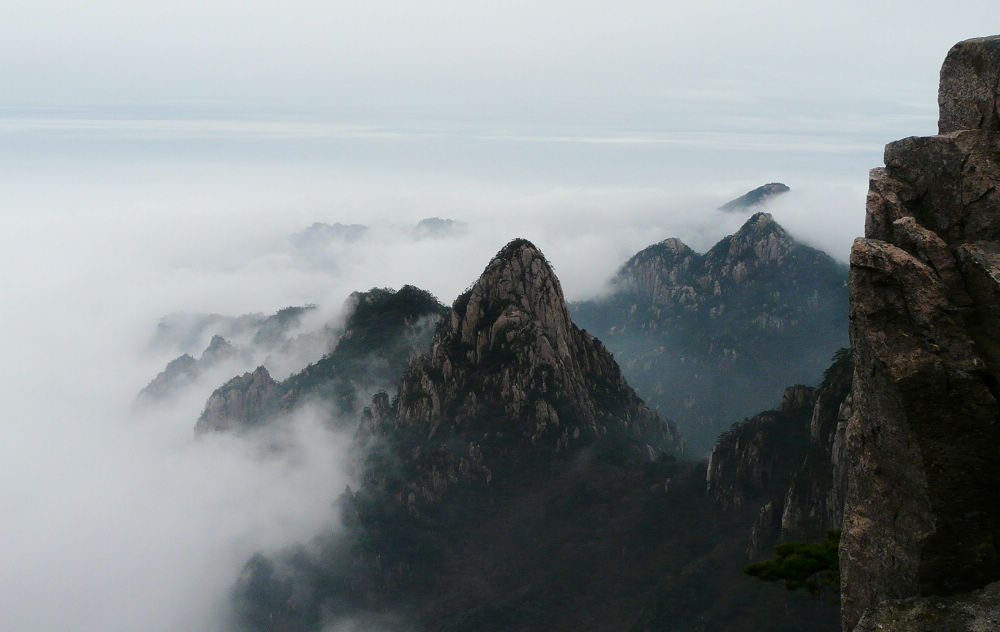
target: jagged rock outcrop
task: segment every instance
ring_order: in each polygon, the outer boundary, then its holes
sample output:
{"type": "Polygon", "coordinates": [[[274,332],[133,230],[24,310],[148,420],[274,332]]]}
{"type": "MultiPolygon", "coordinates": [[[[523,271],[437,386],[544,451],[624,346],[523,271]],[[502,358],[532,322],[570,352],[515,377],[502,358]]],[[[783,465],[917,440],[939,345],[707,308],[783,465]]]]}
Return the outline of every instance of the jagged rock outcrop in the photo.
{"type": "Polygon", "coordinates": [[[262,365],[253,371],[233,378],[214,392],[210,397],[203,412],[196,425],[196,432],[219,431],[226,430],[239,425],[247,425],[253,420],[259,419],[270,396],[275,390],[277,383],[262,365]]]}
{"type": "Polygon", "coordinates": [[[737,198],[732,200],[721,206],[719,210],[737,212],[760,207],[770,200],[777,196],[790,191],[789,187],[782,183],[775,182],[763,185],[737,198]]]}
{"type": "Polygon", "coordinates": [[[348,314],[341,337],[330,353],[279,383],[274,381],[260,393],[262,399],[247,403],[237,394],[246,376],[235,378],[212,394],[196,427],[197,431],[245,429],[265,423],[275,415],[288,412],[305,402],[318,401],[330,406],[334,418],[355,416],[370,393],[392,387],[402,374],[410,359],[425,349],[436,324],[445,309],[430,292],[407,285],[397,290],[379,288],[353,293],[348,301],[348,314]]]}
{"type": "Polygon", "coordinates": [[[941,69],[938,99],[939,109],[939,135],[961,130],[974,129],[1000,131],[1000,48],[997,44],[997,36],[965,40],[958,43],[948,53],[941,69]]]}
{"type": "Polygon", "coordinates": [[[948,594],[976,589],[1000,578],[1000,504],[996,501],[1000,482],[1000,299],[1000,129],[997,106],[1000,90],[1000,36],[960,42],[950,51],[942,68],[939,99],[941,135],[897,141],[886,146],[884,168],[871,170],[864,239],[856,240],[851,257],[851,337],[856,359],[853,388],[853,411],[846,432],[847,458],[851,462],[841,549],[842,596],[844,630],[853,630],[864,612],[884,600],[948,594]]]}
{"type": "Polygon", "coordinates": [[[411,442],[419,478],[405,482],[410,502],[433,501],[460,480],[489,484],[497,468],[510,469],[567,455],[598,443],[622,451],[627,458],[648,461],[681,451],[681,439],[673,425],[648,409],[624,380],[613,357],[596,338],[572,324],[558,279],[539,249],[522,238],[511,242],[497,254],[471,289],[460,296],[434,336],[428,354],[412,362],[402,379],[390,418],[381,423],[391,425],[390,433],[411,442]]]}
{"type": "Polygon", "coordinates": [[[774,406],[788,383],[817,383],[833,352],[847,344],[847,267],[821,252],[796,242],[768,213],[757,213],[736,233],[720,241],[705,254],[698,254],[677,239],[668,239],[640,251],[625,264],[612,283],[614,292],[606,298],[574,305],[574,319],[599,335],[616,356],[628,381],[649,404],[677,421],[694,454],[708,453],[718,434],[734,421],[774,406]]]}

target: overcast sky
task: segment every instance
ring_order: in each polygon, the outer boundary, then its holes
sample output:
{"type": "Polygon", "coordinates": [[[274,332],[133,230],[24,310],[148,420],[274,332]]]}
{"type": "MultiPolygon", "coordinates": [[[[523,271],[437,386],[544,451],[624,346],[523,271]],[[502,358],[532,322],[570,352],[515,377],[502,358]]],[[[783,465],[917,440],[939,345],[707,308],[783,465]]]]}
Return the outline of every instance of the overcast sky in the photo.
{"type": "Polygon", "coordinates": [[[19,106],[126,105],[140,107],[217,107],[234,116],[267,108],[392,121],[409,117],[503,123],[535,121],[650,128],[755,131],[830,127],[845,132],[902,117],[926,116],[943,53],[957,40],[982,35],[1000,21],[1000,9],[995,2],[886,2],[849,0],[835,3],[714,1],[701,3],[556,1],[365,1],[269,0],[148,2],[38,0],[6,2],[0,26],[2,102],[19,106]]]}
{"type": "Polygon", "coordinates": [[[0,433],[0,629],[46,631],[222,630],[228,591],[250,553],[300,543],[336,522],[329,500],[350,480],[342,453],[346,440],[320,429],[318,410],[293,420],[295,451],[269,459],[233,437],[195,442],[191,428],[219,378],[204,379],[176,406],[137,418],[129,407],[136,393],[172,357],[147,348],[159,316],[177,311],[237,314],[312,302],[335,314],[352,290],[415,283],[449,302],[478,276],[493,253],[514,236],[531,238],[548,254],[571,300],[595,295],[624,260],[649,243],[677,236],[702,252],[745,220],[714,209],[758,184],[779,179],[793,188],[769,209],[793,235],[846,261],[851,240],[862,232],[868,168],[879,165],[886,141],[935,132],[937,73],[951,44],[1000,27],[1000,2],[708,2],[380,1],[8,0],[0,6],[0,352],[0,433]],[[370,236],[353,244],[333,243],[318,256],[302,256],[287,237],[316,221],[370,224],[370,236]],[[466,221],[468,229],[442,239],[414,239],[412,223],[431,215],[466,221]]]}

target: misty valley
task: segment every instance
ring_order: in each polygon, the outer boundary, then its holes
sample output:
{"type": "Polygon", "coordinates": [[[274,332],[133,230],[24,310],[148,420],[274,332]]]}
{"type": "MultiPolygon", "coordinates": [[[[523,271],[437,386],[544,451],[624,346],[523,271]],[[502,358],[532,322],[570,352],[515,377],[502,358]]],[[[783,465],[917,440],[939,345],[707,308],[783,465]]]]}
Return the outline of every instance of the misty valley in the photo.
{"type": "MultiPolygon", "coordinates": [[[[551,630],[766,629],[837,628],[834,593],[792,593],[744,574],[748,561],[766,559],[779,539],[819,539],[836,526],[837,507],[814,517],[814,496],[793,499],[801,519],[783,526],[771,517],[790,489],[818,478],[806,456],[830,448],[852,367],[846,354],[847,268],[826,254],[797,241],[762,208],[764,187],[709,213],[737,214],[744,225],[700,255],[674,237],[655,243],[625,262],[600,298],[567,303],[555,271],[533,243],[517,238],[502,248],[450,307],[415,285],[355,291],[339,312],[312,305],[286,307],[270,315],[171,314],[159,320],[149,353],[180,352],[141,390],[133,406],[139,415],[170,407],[197,392],[205,401],[190,429],[200,443],[223,436],[270,460],[297,460],[296,424],[319,424],[332,452],[343,455],[343,487],[328,496],[328,521],[306,539],[249,556],[231,587],[226,625],[239,630],[551,630]],[[823,434],[810,439],[810,424],[819,418],[823,434]]],[[[318,261],[375,230],[367,226],[317,223],[289,238],[297,252],[318,261]]],[[[415,224],[414,239],[460,239],[469,228],[462,222],[432,218],[415,224]]]]}

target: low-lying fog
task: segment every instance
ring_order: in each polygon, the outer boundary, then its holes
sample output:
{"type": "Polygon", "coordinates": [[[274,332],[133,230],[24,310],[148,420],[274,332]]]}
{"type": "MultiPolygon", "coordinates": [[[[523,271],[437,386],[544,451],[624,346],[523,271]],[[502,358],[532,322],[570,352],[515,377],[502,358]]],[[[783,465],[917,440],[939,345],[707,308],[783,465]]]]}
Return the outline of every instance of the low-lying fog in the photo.
{"type": "MultiPolygon", "coordinates": [[[[1,161],[0,241],[3,287],[0,427],[0,589],[4,629],[63,632],[222,630],[227,593],[250,554],[304,541],[337,523],[331,501],[351,482],[345,458],[349,439],[322,428],[323,410],[307,410],[291,421],[285,452],[267,452],[260,443],[221,435],[195,440],[192,428],[210,392],[229,375],[210,372],[170,404],[150,409],[132,408],[137,392],[182,350],[197,356],[207,342],[150,345],[159,318],[170,313],[270,313],[289,305],[318,304],[307,325],[334,324],[350,291],[409,283],[428,289],[447,303],[474,281],[494,253],[513,236],[531,238],[551,260],[570,300],[597,295],[618,266],[641,247],[674,235],[701,251],[737,228],[747,216],[714,211],[720,204],[766,181],[782,179],[794,190],[770,206],[777,220],[797,236],[845,260],[851,238],[862,233],[864,174],[826,179],[814,172],[784,174],[742,166],[733,177],[706,161],[698,179],[638,182],[556,178],[554,186],[510,184],[510,178],[490,178],[486,162],[473,171],[423,179],[418,169],[397,178],[371,167],[367,175],[349,174],[326,162],[306,169],[299,155],[291,166],[277,154],[233,166],[226,161],[240,151],[230,143],[216,154],[202,147],[196,164],[152,150],[159,158],[147,164],[141,150],[127,156],[108,155],[93,144],[81,149],[28,153],[23,164],[8,150],[1,161]],[[309,245],[291,238],[316,222],[368,225],[364,235],[309,245]],[[425,217],[451,218],[464,224],[438,235],[413,229],[425,217]]],[[[624,174],[620,155],[611,152],[586,168],[624,174]]],[[[509,148],[498,171],[513,174],[519,154],[509,148]]],[[[296,367],[271,367],[280,379],[296,367]]],[[[877,163],[878,151],[853,157],[877,163]]]]}

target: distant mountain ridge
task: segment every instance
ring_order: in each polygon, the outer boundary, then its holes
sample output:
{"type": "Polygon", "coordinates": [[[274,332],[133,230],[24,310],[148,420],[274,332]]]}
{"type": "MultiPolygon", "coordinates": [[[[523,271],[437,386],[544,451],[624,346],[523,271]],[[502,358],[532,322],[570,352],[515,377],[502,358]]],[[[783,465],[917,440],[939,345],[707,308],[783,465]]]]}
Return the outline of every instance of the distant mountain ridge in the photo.
{"type": "Polygon", "coordinates": [[[333,416],[356,415],[372,393],[392,386],[402,373],[412,355],[425,348],[435,325],[445,309],[430,292],[408,285],[397,290],[378,288],[352,294],[343,333],[332,350],[317,361],[278,383],[263,366],[231,380],[212,393],[196,426],[198,432],[229,430],[247,430],[266,422],[270,417],[286,412],[307,401],[319,401],[332,405],[333,416]]]}
{"type": "Polygon", "coordinates": [[[791,190],[789,186],[779,182],[775,182],[766,184],[756,188],[737,198],[728,202],[720,207],[719,210],[733,212],[739,212],[745,210],[758,208],[762,206],[770,200],[791,190]]]}
{"type": "Polygon", "coordinates": [[[327,324],[311,331],[302,331],[301,326],[305,317],[316,309],[315,305],[285,307],[270,315],[255,313],[233,317],[216,314],[199,314],[177,313],[163,317],[158,324],[154,337],[150,344],[152,348],[171,348],[190,351],[211,333],[211,338],[197,359],[187,351],[170,361],[138,394],[135,404],[144,406],[168,402],[205,377],[212,375],[217,371],[250,369],[255,359],[267,358],[276,363],[294,362],[314,349],[319,349],[320,356],[334,340],[337,332],[327,324]]]}
{"type": "Polygon", "coordinates": [[[756,213],[734,234],[723,239],[704,254],[698,254],[678,239],[670,238],[641,250],[623,265],[613,281],[610,296],[572,305],[576,320],[603,339],[621,365],[624,374],[648,403],[677,421],[694,454],[707,453],[718,434],[734,421],[775,405],[787,383],[817,383],[833,352],[847,344],[847,267],[822,252],[795,241],[768,213],[756,213]]]}

